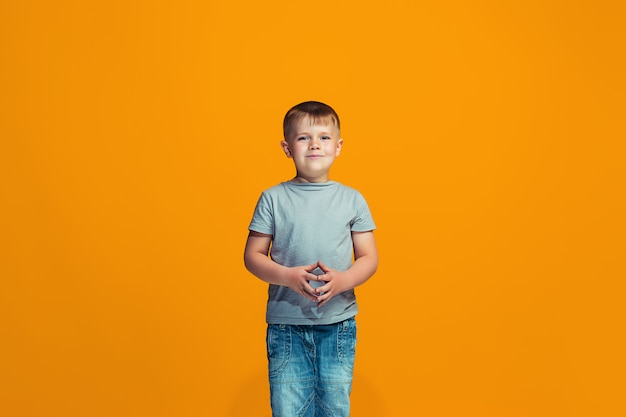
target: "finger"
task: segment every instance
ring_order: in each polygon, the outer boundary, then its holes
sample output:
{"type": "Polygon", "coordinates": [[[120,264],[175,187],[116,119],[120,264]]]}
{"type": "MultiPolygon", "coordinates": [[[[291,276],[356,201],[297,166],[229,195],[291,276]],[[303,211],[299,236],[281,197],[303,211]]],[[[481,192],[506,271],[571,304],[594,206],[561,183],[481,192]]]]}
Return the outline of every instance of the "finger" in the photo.
{"type": "Polygon", "coordinates": [[[326,273],[322,274],[315,276],[314,280],[319,282],[324,283],[330,282],[333,278],[333,275],[329,273],[326,273]]]}
{"type": "Polygon", "coordinates": [[[310,277],[309,281],[314,280],[312,281],[323,282],[328,282],[328,278],[330,278],[325,274],[318,275],[312,274],[310,274],[310,277]]]}
{"type": "Polygon", "coordinates": [[[329,294],[325,294],[321,296],[316,297],[318,302],[317,306],[319,307],[321,307],[325,304],[331,299],[331,295],[329,294]]]}
{"type": "Polygon", "coordinates": [[[309,272],[307,276],[307,280],[310,281],[317,281],[319,276],[311,273],[309,272]]]}
{"type": "Polygon", "coordinates": [[[307,283],[308,284],[303,284],[302,289],[302,294],[305,298],[309,298],[313,301],[317,301],[317,293],[316,293],[314,288],[307,283]]]}
{"type": "Polygon", "coordinates": [[[329,269],[321,260],[317,263],[321,270],[326,273],[330,271],[330,267],[329,269]]]}
{"type": "Polygon", "coordinates": [[[316,295],[320,296],[326,293],[330,290],[330,287],[327,285],[322,285],[322,286],[315,288],[316,295]]]}
{"type": "Polygon", "coordinates": [[[304,268],[306,270],[304,271],[310,272],[317,268],[318,267],[318,263],[314,263],[314,264],[309,265],[304,268]]]}

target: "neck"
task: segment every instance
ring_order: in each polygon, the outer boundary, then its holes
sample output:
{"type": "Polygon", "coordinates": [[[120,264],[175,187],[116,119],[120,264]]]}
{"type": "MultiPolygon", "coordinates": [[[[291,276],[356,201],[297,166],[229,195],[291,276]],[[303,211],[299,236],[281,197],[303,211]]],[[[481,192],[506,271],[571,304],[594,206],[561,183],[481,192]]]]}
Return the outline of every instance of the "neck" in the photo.
{"type": "Polygon", "coordinates": [[[297,174],[291,181],[291,182],[300,183],[322,183],[327,182],[330,180],[328,176],[316,177],[315,178],[300,176],[302,175],[297,174]]]}

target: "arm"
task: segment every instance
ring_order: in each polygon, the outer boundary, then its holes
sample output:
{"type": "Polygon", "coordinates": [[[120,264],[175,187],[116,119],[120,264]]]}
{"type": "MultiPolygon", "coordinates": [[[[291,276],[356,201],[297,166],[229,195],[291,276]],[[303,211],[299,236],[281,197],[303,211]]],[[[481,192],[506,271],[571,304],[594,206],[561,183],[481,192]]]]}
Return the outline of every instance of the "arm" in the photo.
{"type": "Polygon", "coordinates": [[[334,296],[340,293],[354,288],[362,284],[370,278],[376,271],[378,264],[378,254],[374,237],[373,231],[367,232],[352,232],[355,260],[348,270],[342,272],[329,268],[320,261],[318,264],[325,274],[318,278],[326,282],[323,286],[316,288],[317,294],[322,294],[317,297],[319,306],[322,306],[334,296]]]}
{"type": "Polygon", "coordinates": [[[281,265],[275,262],[268,257],[272,236],[258,232],[250,231],[244,252],[244,262],[247,270],[260,279],[271,284],[286,286],[308,299],[317,302],[317,295],[313,287],[309,284],[309,280],[315,280],[318,278],[310,272],[316,268],[318,264],[290,268],[281,265]]]}

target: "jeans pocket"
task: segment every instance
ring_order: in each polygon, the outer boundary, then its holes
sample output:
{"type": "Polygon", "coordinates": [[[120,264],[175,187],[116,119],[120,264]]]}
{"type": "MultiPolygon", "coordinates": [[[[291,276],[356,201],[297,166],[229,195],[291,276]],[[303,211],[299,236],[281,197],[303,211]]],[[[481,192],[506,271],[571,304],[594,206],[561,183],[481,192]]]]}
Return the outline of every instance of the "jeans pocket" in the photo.
{"type": "Polygon", "coordinates": [[[337,337],[338,357],[340,365],[349,372],[353,372],[355,358],[356,346],[356,322],[354,317],[337,324],[337,337]]]}
{"type": "Polygon", "coordinates": [[[269,375],[270,378],[280,375],[286,368],[291,356],[291,331],[290,326],[284,325],[268,325],[266,342],[267,344],[267,351],[269,375]]]}

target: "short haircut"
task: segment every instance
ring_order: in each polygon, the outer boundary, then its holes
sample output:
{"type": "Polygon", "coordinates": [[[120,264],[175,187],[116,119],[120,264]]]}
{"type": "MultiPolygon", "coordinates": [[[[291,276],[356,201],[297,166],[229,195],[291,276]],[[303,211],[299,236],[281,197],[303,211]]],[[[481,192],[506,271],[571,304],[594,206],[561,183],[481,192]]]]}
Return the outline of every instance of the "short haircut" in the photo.
{"type": "Polygon", "coordinates": [[[307,101],[296,105],[289,110],[286,114],[283,123],[283,132],[285,140],[287,139],[290,129],[298,123],[305,117],[309,117],[312,123],[330,122],[335,125],[338,130],[340,130],[340,121],[338,116],[334,109],[328,105],[317,101],[307,101]]]}

